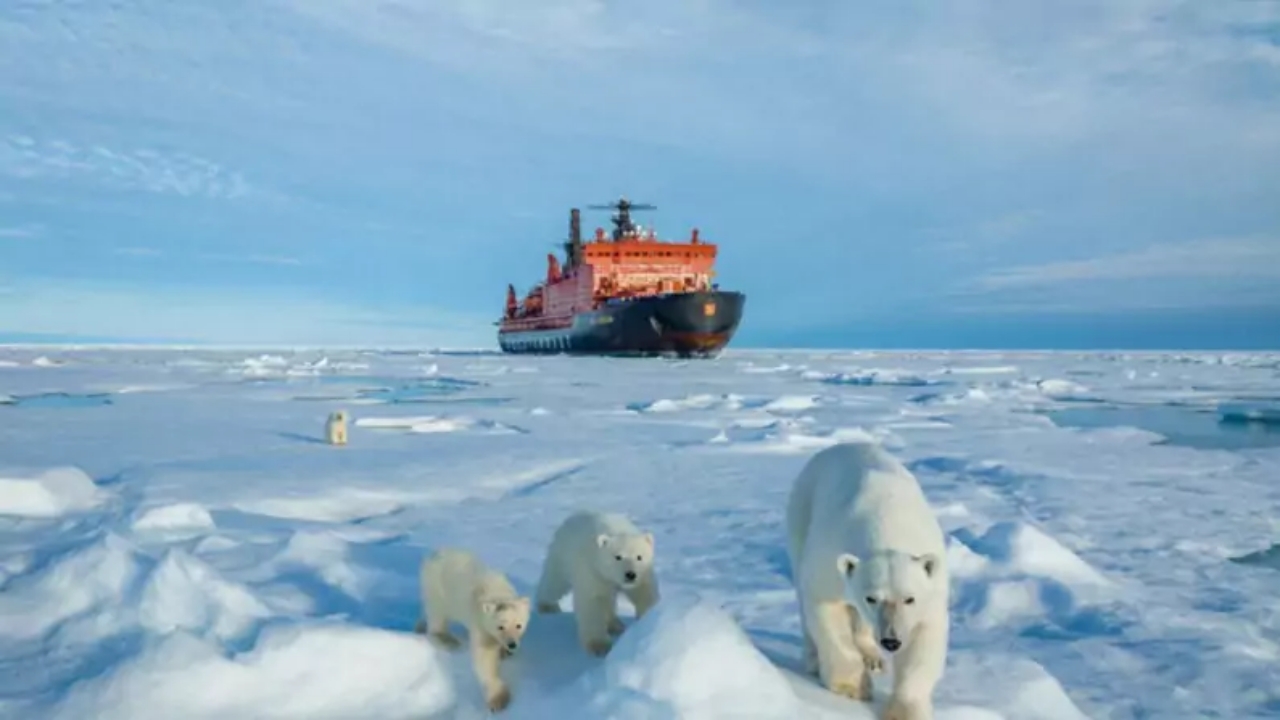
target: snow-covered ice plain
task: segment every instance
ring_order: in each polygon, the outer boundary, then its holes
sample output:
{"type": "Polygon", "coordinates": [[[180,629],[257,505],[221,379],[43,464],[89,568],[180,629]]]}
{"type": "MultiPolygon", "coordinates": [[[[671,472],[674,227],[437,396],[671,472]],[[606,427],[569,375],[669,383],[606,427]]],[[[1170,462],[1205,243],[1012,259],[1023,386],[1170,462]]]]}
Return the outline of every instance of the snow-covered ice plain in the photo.
{"type": "Polygon", "coordinates": [[[936,701],[941,720],[1280,717],[1280,487],[1275,406],[1280,395],[1280,356],[1196,354],[734,352],[706,361],[531,358],[482,353],[195,351],[9,347],[0,351],[0,715],[7,718],[472,718],[486,715],[464,651],[449,655],[411,632],[419,611],[417,567],[424,554],[444,545],[471,548],[530,593],[553,528],[576,507],[620,510],[654,533],[664,599],[652,616],[632,624],[607,659],[590,659],[576,646],[570,615],[533,618],[526,643],[503,670],[514,690],[509,718],[872,718],[870,708],[829,695],[801,674],[797,611],[784,552],[783,507],[793,477],[810,454],[827,444],[868,433],[897,453],[920,478],[949,537],[954,587],[952,648],[936,701]],[[1080,408],[1173,411],[1250,443],[1179,443],[1140,427],[1055,425],[1053,412],[1080,408]],[[323,444],[324,418],[339,407],[352,414],[349,447],[323,444]]]}

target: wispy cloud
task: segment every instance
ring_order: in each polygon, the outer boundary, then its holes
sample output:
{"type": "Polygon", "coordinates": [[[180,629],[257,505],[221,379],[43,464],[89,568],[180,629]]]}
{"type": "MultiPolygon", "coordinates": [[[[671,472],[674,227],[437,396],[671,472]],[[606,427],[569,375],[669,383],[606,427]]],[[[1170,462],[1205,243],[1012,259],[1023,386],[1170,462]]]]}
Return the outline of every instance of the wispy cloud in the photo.
{"type": "MultiPolygon", "coordinates": [[[[966,131],[1010,141],[1033,138],[1071,141],[1162,121],[1202,121],[1224,109],[1238,123],[1248,111],[1251,139],[1280,140],[1280,130],[1267,125],[1269,107],[1236,95],[1243,72],[1275,72],[1280,66],[1274,32],[1280,17],[1280,4],[1268,1],[1245,3],[1186,3],[1179,0],[1088,0],[1071,4],[1040,0],[1000,5],[976,1],[931,6],[927,12],[893,3],[748,4],[732,0],[654,0],[643,9],[591,0],[556,0],[525,5],[504,0],[392,0],[375,4],[356,0],[279,0],[337,30],[446,66],[541,92],[567,69],[579,102],[599,105],[604,98],[681,96],[705,111],[723,103],[739,123],[760,129],[776,127],[780,115],[812,127],[885,115],[907,100],[966,131]],[[738,92],[781,77],[760,63],[810,70],[768,93],[738,92]],[[869,91],[881,105],[826,103],[814,96],[798,99],[823,85],[835,102],[869,91]],[[732,55],[748,78],[736,78],[714,60],[732,55]],[[760,103],[776,113],[750,117],[736,111],[760,103]],[[652,63],[673,72],[633,72],[636,63],[652,63]],[[838,111],[836,117],[806,116],[818,108],[838,111]],[[687,92],[699,87],[711,91],[700,97],[687,92]],[[1155,96],[1171,102],[1152,105],[1155,96]],[[827,84],[844,77],[840,88],[827,84]]],[[[625,104],[629,112],[659,109],[650,101],[625,104]]]]}
{"type": "Polygon", "coordinates": [[[0,141],[0,173],[20,180],[43,179],[88,181],[110,187],[145,191],[150,193],[218,199],[235,199],[249,194],[252,190],[243,176],[206,159],[183,153],[164,152],[147,149],[120,151],[98,145],[80,145],[63,139],[41,140],[25,135],[14,134],[0,141]]]}
{"type": "Polygon", "coordinates": [[[200,254],[200,259],[218,262],[241,263],[247,263],[269,265],[296,266],[305,264],[302,260],[294,257],[254,254],[241,255],[221,254],[200,254]]]}
{"type": "Polygon", "coordinates": [[[977,236],[984,241],[993,242],[1000,242],[1008,240],[1024,233],[1032,226],[1040,213],[1036,211],[1024,211],[1009,212],[982,222],[977,229],[977,236]]]}
{"type": "Polygon", "coordinates": [[[0,303],[0,326],[9,332],[77,336],[145,338],[186,342],[341,346],[387,344],[420,346],[489,346],[494,343],[487,318],[429,307],[370,308],[293,295],[248,289],[198,289],[156,288],[143,290],[107,283],[27,282],[14,285],[16,302],[0,303]]]}
{"type": "Polygon", "coordinates": [[[0,239],[22,239],[33,238],[41,235],[45,232],[43,226],[27,224],[27,225],[12,226],[8,227],[0,226],[0,239]]]}
{"type": "Polygon", "coordinates": [[[150,247],[130,246],[116,248],[112,251],[118,255],[136,257],[157,257],[163,254],[160,250],[150,247]]]}
{"type": "Polygon", "coordinates": [[[1280,237],[1228,238],[1152,246],[1138,251],[1074,261],[1057,262],[997,270],[978,278],[974,284],[981,290],[996,290],[1077,282],[1174,278],[1220,278],[1235,279],[1258,278],[1280,278],[1280,237]]]}
{"type": "MultiPolygon", "coordinates": [[[[303,260],[295,257],[278,255],[252,254],[201,253],[190,257],[197,260],[233,264],[240,263],[283,266],[300,266],[305,264],[303,260]]],[[[116,248],[112,251],[118,255],[136,257],[159,257],[165,255],[172,255],[154,247],[140,246],[126,246],[116,248]]]]}
{"type": "Polygon", "coordinates": [[[918,252],[932,252],[939,250],[946,252],[970,252],[982,250],[989,251],[1004,244],[1027,236],[1044,214],[1038,210],[1017,210],[1003,213],[970,225],[956,228],[936,228],[929,231],[930,236],[938,239],[937,245],[920,248],[918,252]]]}
{"type": "Polygon", "coordinates": [[[1241,309],[1280,311],[1280,241],[1266,236],[1215,239],[1150,246],[1139,250],[1077,260],[1018,266],[991,271],[951,288],[946,312],[995,315],[1016,315],[1089,313],[1114,315],[1127,312],[1187,310],[1229,313],[1241,309]]]}

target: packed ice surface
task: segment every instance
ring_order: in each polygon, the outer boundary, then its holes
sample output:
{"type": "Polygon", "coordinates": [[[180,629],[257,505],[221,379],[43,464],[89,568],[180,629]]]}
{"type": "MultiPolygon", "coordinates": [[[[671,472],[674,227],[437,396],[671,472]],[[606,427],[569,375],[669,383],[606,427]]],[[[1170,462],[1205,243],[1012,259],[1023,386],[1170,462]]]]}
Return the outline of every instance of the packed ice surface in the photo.
{"type": "MultiPolygon", "coordinates": [[[[530,593],[552,531],[568,512],[583,507],[623,511],[655,534],[664,601],[640,622],[623,601],[628,628],[606,659],[589,658],[576,644],[571,614],[533,617],[525,645],[502,668],[514,691],[509,718],[873,718],[875,708],[834,697],[801,672],[797,609],[784,550],[783,510],[792,478],[813,451],[844,439],[874,437],[900,456],[921,480],[949,537],[953,628],[948,670],[935,696],[940,720],[1252,717],[1280,716],[1280,449],[1260,445],[1231,450],[1181,446],[1141,427],[1060,428],[1046,412],[1069,407],[1159,407],[1253,419],[1259,433],[1275,432],[1264,412],[1280,397],[1280,357],[1272,355],[977,353],[732,352],[704,361],[516,357],[483,353],[0,349],[0,718],[486,718],[466,650],[446,653],[410,631],[419,615],[417,567],[424,554],[444,545],[469,547],[530,593]],[[349,446],[324,443],[324,420],[337,408],[351,415],[349,446]]],[[[891,680],[879,677],[875,703],[882,703],[891,680]]]]}

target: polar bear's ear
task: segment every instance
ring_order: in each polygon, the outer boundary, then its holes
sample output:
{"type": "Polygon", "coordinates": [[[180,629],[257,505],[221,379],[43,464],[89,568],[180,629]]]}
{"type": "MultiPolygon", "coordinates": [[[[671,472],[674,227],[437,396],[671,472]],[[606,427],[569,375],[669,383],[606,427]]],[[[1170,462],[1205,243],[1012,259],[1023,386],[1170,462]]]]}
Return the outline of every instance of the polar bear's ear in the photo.
{"type": "Polygon", "coordinates": [[[487,616],[492,616],[497,612],[499,603],[492,601],[484,601],[481,606],[482,613],[487,616]]]}
{"type": "Polygon", "coordinates": [[[596,542],[597,540],[598,547],[603,548],[607,546],[610,542],[609,536],[605,534],[601,534],[597,536],[596,542]]]}
{"type": "Polygon", "coordinates": [[[837,568],[842,576],[847,577],[853,573],[859,563],[859,559],[855,556],[848,553],[840,555],[837,559],[837,568]]]}
{"type": "Polygon", "coordinates": [[[931,553],[922,555],[915,556],[914,559],[922,564],[926,575],[931,578],[934,577],[936,571],[940,563],[937,555],[931,553]]]}
{"type": "Polygon", "coordinates": [[[655,541],[654,535],[651,533],[645,533],[642,537],[647,544],[652,548],[654,547],[655,541]]]}
{"type": "Polygon", "coordinates": [[[510,604],[518,609],[519,612],[527,612],[530,606],[530,598],[526,596],[521,596],[510,602],[510,604]]]}

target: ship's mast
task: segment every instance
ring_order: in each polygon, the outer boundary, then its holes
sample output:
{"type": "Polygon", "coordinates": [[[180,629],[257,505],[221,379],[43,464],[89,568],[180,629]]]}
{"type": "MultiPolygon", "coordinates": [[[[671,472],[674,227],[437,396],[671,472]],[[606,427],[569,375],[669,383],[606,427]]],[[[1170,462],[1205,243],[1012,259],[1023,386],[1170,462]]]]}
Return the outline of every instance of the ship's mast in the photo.
{"type": "Polygon", "coordinates": [[[566,271],[580,266],[583,255],[583,248],[580,225],[580,212],[578,208],[571,208],[569,238],[567,242],[563,244],[566,255],[566,271]]]}
{"type": "Polygon", "coordinates": [[[616,203],[588,206],[592,209],[612,209],[616,211],[611,217],[614,228],[612,235],[613,242],[617,242],[636,233],[636,228],[630,217],[630,212],[638,210],[656,210],[656,206],[649,204],[642,204],[632,203],[625,197],[621,197],[616,203]]]}

